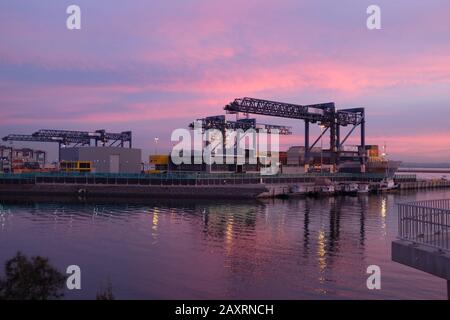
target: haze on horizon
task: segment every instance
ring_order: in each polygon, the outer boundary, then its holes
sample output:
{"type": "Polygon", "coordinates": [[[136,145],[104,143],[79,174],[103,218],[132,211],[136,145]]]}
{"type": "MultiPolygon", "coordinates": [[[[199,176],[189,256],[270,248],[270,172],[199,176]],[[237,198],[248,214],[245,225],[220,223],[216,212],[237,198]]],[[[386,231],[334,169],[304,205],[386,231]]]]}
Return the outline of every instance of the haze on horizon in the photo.
{"type": "MultiPolygon", "coordinates": [[[[329,0],[305,1],[294,0],[272,1],[259,0],[231,1],[204,0],[106,1],[4,0],[0,5],[0,137],[13,133],[29,134],[41,128],[84,130],[133,131],[134,146],[142,148],[145,155],[155,150],[154,137],[159,137],[158,152],[168,152],[171,146],[170,137],[172,130],[185,127],[195,119],[212,115],[224,114],[223,106],[236,98],[245,96],[301,104],[335,101],[337,108],[365,107],[367,116],[367,144],[387,144],[390,158],[411,162],[449,162],[450,154],[450,2],[446,0],[357,1],[343,0],[338,2],[329,0]],[[66,7],[71,4],[80,5],[82,12],[82,30],[66,30],[66,7]],[[366,27],[366,8],[371,4],[380,5],[382,12],[382,29],[370,31],[366,27]]],[[[261,122],[292,125],[295,135],[282,138],[283,147],[303,144],[303,122],[284,119],[257,117],[261,122]]],[[[28,142],[29,147],[43,147],[28,142]]]]}

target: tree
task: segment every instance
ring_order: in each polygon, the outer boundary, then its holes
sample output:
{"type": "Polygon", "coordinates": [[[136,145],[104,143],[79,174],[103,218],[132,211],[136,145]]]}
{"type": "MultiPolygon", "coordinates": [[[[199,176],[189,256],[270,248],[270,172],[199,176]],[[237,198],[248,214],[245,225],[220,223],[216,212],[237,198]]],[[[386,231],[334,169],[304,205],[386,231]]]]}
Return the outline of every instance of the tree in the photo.
{"type": "Polygon", "coordinates": [[[101,288],[99,292],[98,290],[96,297],[96,300],[115,300],[115,298],[112,289],[112,285],[109,279],[108,279],[106,287],[106,289],[101,288]]]}
{"type": "Polygon", "coordinates": [[[0,280],[0,300],[37,300],[58,299],[62,297],[62,293],[66,278],[66,276],[61,273],[50,265],[48,259],[38,256],[31,257],[31,259],[19,252],[14,257],[5,263],[5,278],[0,280]]]}

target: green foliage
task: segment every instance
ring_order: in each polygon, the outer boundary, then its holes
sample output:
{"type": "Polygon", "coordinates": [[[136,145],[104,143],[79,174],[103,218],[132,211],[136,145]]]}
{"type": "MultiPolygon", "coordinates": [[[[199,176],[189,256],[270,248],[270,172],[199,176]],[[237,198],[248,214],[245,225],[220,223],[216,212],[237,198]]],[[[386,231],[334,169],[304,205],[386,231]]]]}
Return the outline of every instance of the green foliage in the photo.
{"type": "Polygon", "coordinates": [[[106,289],[101,288],[101,289],[98,293],[97,291],[96,300],[115,300],[115,298],[112,291],[112,287],[111,283],[108,278],[107,286],[106,289]]]}
{"type": "Polygon", "coordinates": [[[29,259],[19,251],[16,256],[6,262],[5,267],[5,278],[0,278],[0,300],[37,300],[58,299],[63,296],[63,288],[65,284],[66,277],[50,265],[48,259],[38,256],[32,257],[29,259]]]}

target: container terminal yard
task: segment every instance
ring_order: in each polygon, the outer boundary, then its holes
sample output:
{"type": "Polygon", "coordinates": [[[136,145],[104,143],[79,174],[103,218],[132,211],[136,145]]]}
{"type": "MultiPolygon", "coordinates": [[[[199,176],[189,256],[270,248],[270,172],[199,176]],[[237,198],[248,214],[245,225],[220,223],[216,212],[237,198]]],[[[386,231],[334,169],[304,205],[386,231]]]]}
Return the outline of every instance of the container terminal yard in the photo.
{"type": "MultiPolygon", "coordinates": [[[[227,129],[277,130],[282,135],[292,134],[291,127],[278,125],[256,123],[256,119],[250,118],[251,114],[302,120],[304,124],[304,144],[292,146],[286,150],[279,152],[278,173],[272,177],[259,174],[262,163],[252,164],[248,162],[248,151],[244,164],[175,164],[168,154],[150,155],[148,162],[142,162],[142,151],[132,146],[132,132],[109,133],[105,130],[85,131],[53,130],[43,129],[31,134],[11,134],[3,138],[3,142],[42,142],[58,144],[58,163],[48,164],[45,151],[28,148],[19,149],[6,145],[0,146],[0,194],[72,195],[79,197],[95,196],[104,197],[171,197],[242,198],[286,197],[346,194],[362,194],[370,192],[388,192],[399,189],[412,189],[450,187],[450,182],[445,179],[435,180],[418,180],[415,175],[395,174],[401,162],[388,160],[384,148],[366,144],[366,118],[364,108],[336,109],[334,102],[309,105],[298,105],[251,98],[239,98],[224,107],[225,112],[236,116],[236,120],[230,121],[223,115],[205,117],[197,120],[203,130],[218,129],[225,135],[227,129]],[[320,125],[321,133],[311,144],[310,125],[320,125]],[[359,145],[346,145],[347,139],[359,130],[359,145]],[[317,147],[325,135],[329,134],[329,148],[317,147]]],[[[194,122],[188,125],[194,129],[194,122]]]]}

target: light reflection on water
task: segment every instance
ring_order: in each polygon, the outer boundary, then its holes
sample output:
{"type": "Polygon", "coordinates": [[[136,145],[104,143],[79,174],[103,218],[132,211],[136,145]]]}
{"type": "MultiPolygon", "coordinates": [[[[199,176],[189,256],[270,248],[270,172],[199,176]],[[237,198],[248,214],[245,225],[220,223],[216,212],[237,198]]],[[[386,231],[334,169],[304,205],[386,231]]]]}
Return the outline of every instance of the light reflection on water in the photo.
{"type": "Polygon", "coordinates": [[[19,250],[27,254],[47,256],[61,271],[71,264],[81,265],[83,290],[76,292],[66,292],[66,298],[94,298],[98,289],[109,279],[118,298],[228,298],[321,299],[340,298],[344,299],[365,298],[371,299],[426,298],[446,298],[444,281],[392,262],[390,258],[390,243],[396,237],[397,225],[396,202],[427,198],[450,198],[450,193],[443,191],[370,196],[257,201],[197,201],[189,200],[122,203],[87,203],[19,201],[2,200],[0,210],[0,261],[4,261],[19,250]],[[373,264],[381,266],[382,291],[366,290],[366,267],[373,264]]]}

